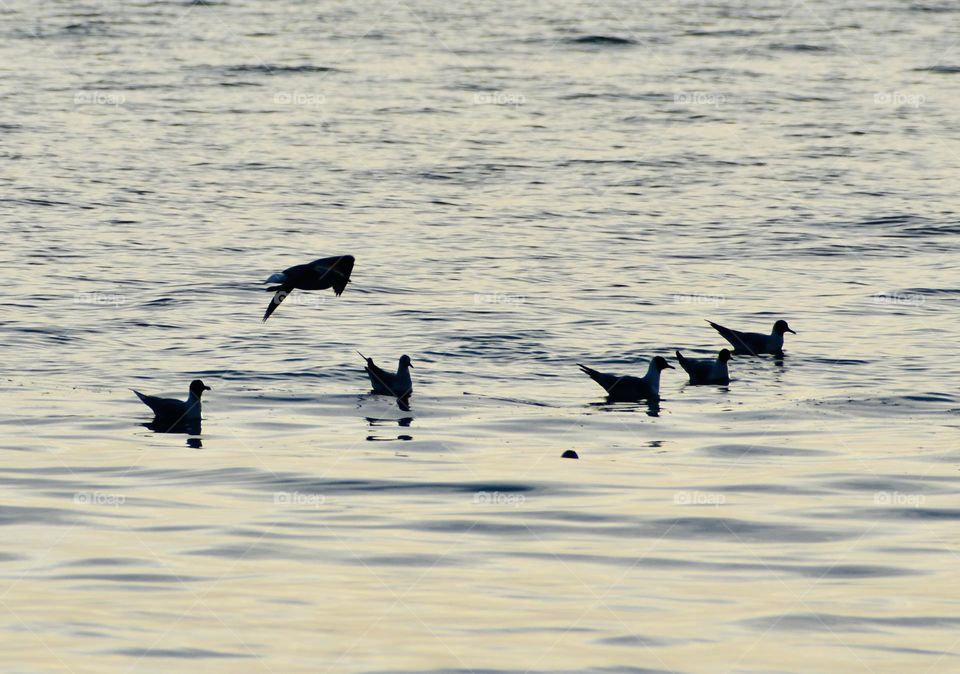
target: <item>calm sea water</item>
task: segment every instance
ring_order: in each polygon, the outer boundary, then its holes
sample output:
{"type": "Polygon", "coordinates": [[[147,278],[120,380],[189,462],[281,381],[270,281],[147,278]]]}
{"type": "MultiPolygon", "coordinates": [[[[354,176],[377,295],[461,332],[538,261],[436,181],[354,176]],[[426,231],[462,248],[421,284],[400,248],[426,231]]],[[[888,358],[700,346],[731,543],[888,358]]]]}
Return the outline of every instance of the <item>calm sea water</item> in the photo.
{"type": "Polygon", "coordinates": [[[7,672],[684,672],[960,672],[958,366],[957,177],[960,166],[960,14],[955,3],[780,1],[642,3],[626,2],[146,2],[7,0],[0,12],[0,212],[3,218],[0,425],[0,661],[7,672]],[[737,358],[730,387],[687,387],[680,373],[665,372],[662,406],[608,405],[574,363],[641,375],[651,355],[712,354],[723,344],[703,319],[765,331],[777,317],[791,321],[785,360],[737,358]],[[291,264],[345,252],[358,258],[347,292],[297,293],[264,325],[262,279],[291,264]],[[200,437],[153,433],[131,388],[182,397],[194,376],[211,384],[200,437]],[[413,357],[416,390],[409,413],[371,395],[355,348],[391,366],[403,352],[413,357]]]}

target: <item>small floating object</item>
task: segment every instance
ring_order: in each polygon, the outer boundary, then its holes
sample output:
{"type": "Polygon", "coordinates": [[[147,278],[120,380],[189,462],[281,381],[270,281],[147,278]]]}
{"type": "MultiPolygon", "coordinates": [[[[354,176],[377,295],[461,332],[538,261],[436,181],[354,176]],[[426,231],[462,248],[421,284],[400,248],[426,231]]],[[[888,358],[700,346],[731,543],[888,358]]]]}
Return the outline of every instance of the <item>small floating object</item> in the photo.
{"type": "Polygon", "coordinates": [[[573,459],[579,459],[577,452],[573,450],[565,450],[560,458],[573,459]]]}

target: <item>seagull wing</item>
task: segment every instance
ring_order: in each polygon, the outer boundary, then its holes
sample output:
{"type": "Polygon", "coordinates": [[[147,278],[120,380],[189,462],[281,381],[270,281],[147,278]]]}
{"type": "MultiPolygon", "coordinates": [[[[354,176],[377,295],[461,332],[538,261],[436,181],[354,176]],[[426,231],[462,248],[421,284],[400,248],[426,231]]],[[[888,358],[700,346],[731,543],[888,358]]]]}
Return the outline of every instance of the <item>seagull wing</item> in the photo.
{"type": "Polygon", "coordinates": [[[265,322],[279,306],[286,297],[292,290],[292,287],[286,286],[278,286],[270,288],[267,290],[276,291],[267,308],[264,314],[262,321],[265,322]]]}
{"type": "Polygon", "coordinates": [[[337,296],[341,295],[349,281],[354,266],[355,258],[349,255],[325,258],[314,261],[310,266],[317,277],[318,285],[325,287],[332,287],[337,296]]]}
{"type": "Polygon", "coordinates": [[[755,354],[764,350],[764,341],[766,337],[757,333],[747,333],[727,328],[711,321],[707,321],[711,326],[739,352],[746,352],[755,354]]]}
{"type": "Polygon", "coordinates": [[[578,367],[586,374],[609,393],[616,388],[616,384],[621,377],[611,374],[603,373],[578,363],[578,367]]]}
{"type": "Polygon", "coordinates": [[[147,395],[135,390],[131,389],[140,399],[146,405],[152,410],[155,416],[164,418],[182,415],[185,411],[185,404],[181,401],[175,399],[163,398],[147,395]]]}
{"type": "Polygon", "coordinates": [[[694,371],[695,363],[692,362],[684,356],[682,354],[679,350],[675,351],[678,362],[688,375],[694,376],[694,371]]]}
{"type": "Polygon", "coordinates": [[[368,374],[372,385],[375,392],[393,395],[392,384],[395,378],[394,374],[385,371],[374,363],[372,358],[368,358],[365,369],[368,374]]]}

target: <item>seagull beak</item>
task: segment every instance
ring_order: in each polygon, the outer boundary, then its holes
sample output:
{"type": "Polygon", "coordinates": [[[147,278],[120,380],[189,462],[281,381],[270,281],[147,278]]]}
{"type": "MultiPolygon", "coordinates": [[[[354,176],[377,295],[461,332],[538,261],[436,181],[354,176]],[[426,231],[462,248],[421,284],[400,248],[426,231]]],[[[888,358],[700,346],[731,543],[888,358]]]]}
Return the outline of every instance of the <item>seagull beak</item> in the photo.
{"type": "Polygon", "coordinates": [[[204,390],[211,390],[213,389],[209,386],[205,385],[204,388],[204,390]]]}
{"type": "Polygon", "coordinates": [[[787,328],[787,331],[791,333],[796,335],[797,334],[793,329],[787,328]]]}
{"type": "Polygon", "coordinates": [[[676,369],[676,368],[668,363],[668,364],[665,365],[665,368],[672,369],[676,369]]]}

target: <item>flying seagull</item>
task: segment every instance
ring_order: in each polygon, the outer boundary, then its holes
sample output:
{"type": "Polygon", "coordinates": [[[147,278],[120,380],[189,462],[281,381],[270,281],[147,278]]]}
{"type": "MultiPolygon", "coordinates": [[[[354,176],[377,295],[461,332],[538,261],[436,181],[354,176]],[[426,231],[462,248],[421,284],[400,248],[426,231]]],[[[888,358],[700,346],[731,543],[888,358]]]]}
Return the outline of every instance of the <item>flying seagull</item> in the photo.
{"type": "Polygon", "coordinates": [[[403,399],[408,398],[412,393],[412,380],[409,370],[413,367],[409,355],[400,356],[397,373],[391,373],[384,370],[375,364],[372,358],[368,358],[358,351],[357,353],[366,361],[365,369],[370,379],[375,394],[386,395],[403,399]]]}
{"type": "Polygon", "coordinates": [[[611,399],[627,401],[646,399],[659,399],[660,372],[665,369],[675,369],[662,356],[655,356],[650,362],[647,373],[644,377],[624,376],[602,373],[578,363],[580,369],[603,388],[611,399]]]}
{"type": "Polygon", "coordinates": [[[773,354],[779,356],[783,355],[784,334],[788,332],[796,334],[789,326],[786,321],[781,319],[775,322],[770,334],[743,332],[727,328],[710,321],[706,321],[734,347],[734,353],[755,355],[764,354],[773,354]]]}
{"type": "Polygon", "coordinates": [[[689,376],[689,382],[694,385],[709,384],[729,384],[729,376],[727,363],[731,358],[731,352],[724,347],[719,353],[716,359],[705,359],[687,358],[678,350],[676,354],[679,363],[689,376]]]}
{"type": "Polygon", "coordinates": [[[142,402],[152,410],[155,416],[155,421],[160,421],[164,425],[174,426],[198,422],[201,417],[201,397],[204,391],[212,389],[197,378],[190,383],[188,398],[184,401],[170,398],[163,398],[147,395],[132,389],[142,402]]]}
{"type": "Polygon", "coordinates": [[[341,295],[350,279],[355,260],[352,255],[346,255],[319,259],[307,264],[296,265],[270,276],[264,283],[277,284],[266,289],[275,293],[263,316],[264,323],[281,303],[294,289],[307,290],[323,290],[332,287],[337,296],[341,295]]]}

